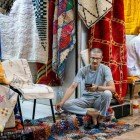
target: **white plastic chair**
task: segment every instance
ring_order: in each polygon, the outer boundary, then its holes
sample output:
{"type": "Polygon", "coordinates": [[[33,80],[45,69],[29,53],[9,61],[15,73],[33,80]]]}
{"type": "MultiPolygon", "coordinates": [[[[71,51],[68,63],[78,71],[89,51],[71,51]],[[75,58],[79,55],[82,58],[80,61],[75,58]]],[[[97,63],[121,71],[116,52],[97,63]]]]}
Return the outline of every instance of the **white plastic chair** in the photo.
{"type": "Polygon", "coordinates": [[[37,99],[48,99],[50,100],[50,104],[53,118],[54,123],[55,122],[55,118],[53,106],[52,100],[54,97],[54,93],[53,89],[49,86],[41,84],[34,84],[32,78],[31,69],[30,71],[29,65],[26,59],[15,59],[11,60],[6,60],[2,62],[2,64],[4,68],[7,79],[11,82],[10,85],[16,89],[20,90],[22,94],[22,98],[25,100],[34,100],[33,111],[32,119],[34,119],[35,114],[36,100],[37,99]]]}

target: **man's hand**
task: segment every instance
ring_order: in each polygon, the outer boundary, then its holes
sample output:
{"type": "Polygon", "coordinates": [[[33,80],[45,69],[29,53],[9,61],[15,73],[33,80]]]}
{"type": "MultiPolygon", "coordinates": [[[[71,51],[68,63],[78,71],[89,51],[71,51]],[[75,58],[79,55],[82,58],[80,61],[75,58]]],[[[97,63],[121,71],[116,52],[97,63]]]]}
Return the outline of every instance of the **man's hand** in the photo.
{"type": "Polygon", "coordinates": [[[90,92],[95,92],[96,91],[98,86],[94,84],[92,84],[92,87],[87,87],[86,90],[90,92]]]}
{"type": "Polygon", "coordinates": [[[59,112],[59,110],[60,112],[63,105],[62,101],[61,103],[60,101],[59,103],[55,105],[55,110],[59,112]]]}

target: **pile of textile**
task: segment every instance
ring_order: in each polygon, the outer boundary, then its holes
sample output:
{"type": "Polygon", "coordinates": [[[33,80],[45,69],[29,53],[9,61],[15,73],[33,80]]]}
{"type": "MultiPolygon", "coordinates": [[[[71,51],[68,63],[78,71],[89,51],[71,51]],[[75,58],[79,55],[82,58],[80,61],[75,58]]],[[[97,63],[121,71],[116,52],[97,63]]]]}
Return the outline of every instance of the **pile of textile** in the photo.
{"type": "Polygon", "coordinates": [[[67,114],[56,115],[56,123],[52,123],[52,117],[46,117],[41,119],[31,120],[25,120],[24,123],[24,129],[18,129],[17,127],[9,129],[5,129],[5,131],[1,134],[0,138],[6,138],[6,140],[20,139],[24,139],[29,138],[27,139],[37,140],[41,139],[46,140],[44,139],[53,140],[58,140],[73,139],[75,138],[84,140],[89,138],[92,139],[94,138],[96,140],[100,137],[104,140],[121,134],[126,132],[131,131],[140,126],[136,124],[132,125],[126,123],[122,121],[118,121],[115,119],[110,120],[108,117],[101,125],[95,126],[92,124],[91,117],[87,116],[79,116],[67,114]]]}

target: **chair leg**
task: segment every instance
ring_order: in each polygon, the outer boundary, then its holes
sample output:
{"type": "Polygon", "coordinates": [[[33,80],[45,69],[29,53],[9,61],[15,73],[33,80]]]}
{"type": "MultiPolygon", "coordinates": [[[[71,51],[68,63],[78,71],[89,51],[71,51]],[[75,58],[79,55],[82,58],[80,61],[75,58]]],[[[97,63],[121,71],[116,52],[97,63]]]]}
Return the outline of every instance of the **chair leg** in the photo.
{"type": "Polygon", "coordinates": [[[53,106],[52,99],[50,99],[50,104],[52,113],[53,119],[54,124],[55,122],[55,116],[53,106]]]}
{"type": "Polygon", "coordinates": [[[36,118],[35,117],[35,113],[36,105],[36,99],[34,99],[33,110],[32,119],[36,118]]]}
{"type": "Polygon", "coordinates": [[[129,89],[130,99],[132,99],[134,94],[134,89],[135,85],[132,83],[133,84],[129,84],[129,89]]]}
{"type": "Polygon", "coordinates": [[[17,104],[18,102],[19,111],[21,118],[21,123],[24,129],[24,127],[23,118],[21,108],[20,101],[19,97],[20,98],[18,94],[17,104]]]}

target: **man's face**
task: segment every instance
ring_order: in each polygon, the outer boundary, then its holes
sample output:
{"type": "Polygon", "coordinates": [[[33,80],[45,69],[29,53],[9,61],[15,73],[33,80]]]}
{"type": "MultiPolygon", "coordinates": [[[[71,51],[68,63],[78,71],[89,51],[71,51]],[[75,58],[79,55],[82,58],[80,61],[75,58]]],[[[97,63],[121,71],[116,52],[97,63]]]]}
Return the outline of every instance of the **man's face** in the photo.
{"type": "Polygon", "coordinates": [[[90,62],[93,68],[97,68],[101,62],[102,60],[102,54],[100,53],[91,53],[90,56],[90,62]]]}

